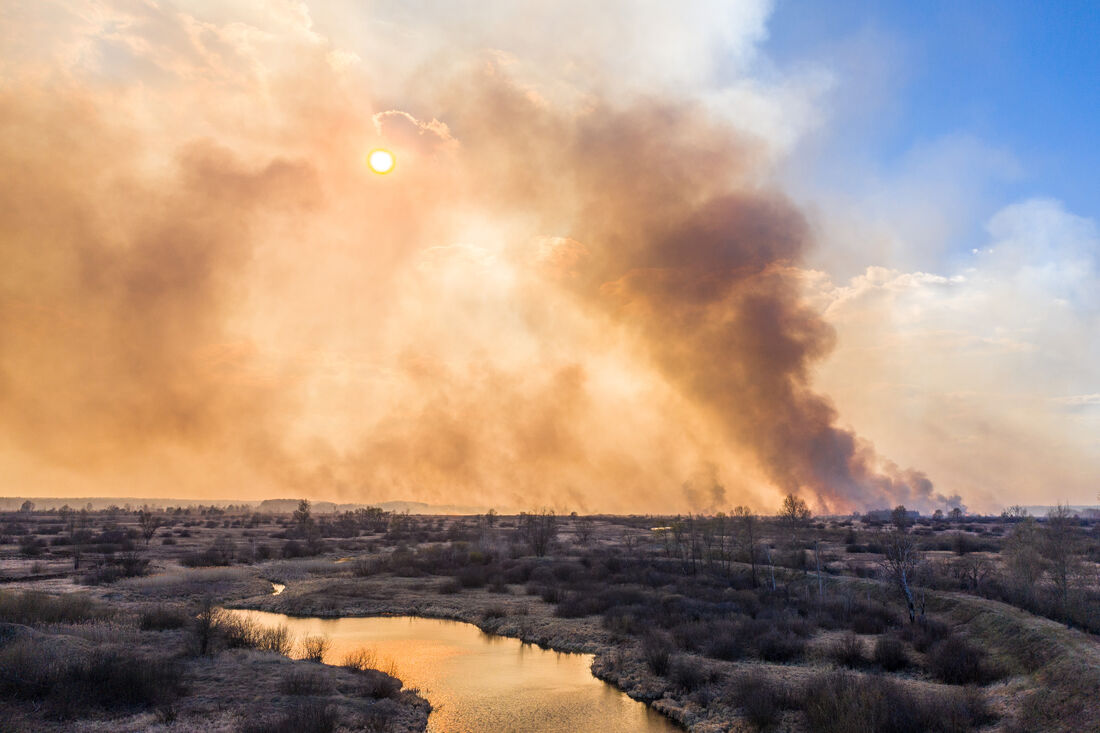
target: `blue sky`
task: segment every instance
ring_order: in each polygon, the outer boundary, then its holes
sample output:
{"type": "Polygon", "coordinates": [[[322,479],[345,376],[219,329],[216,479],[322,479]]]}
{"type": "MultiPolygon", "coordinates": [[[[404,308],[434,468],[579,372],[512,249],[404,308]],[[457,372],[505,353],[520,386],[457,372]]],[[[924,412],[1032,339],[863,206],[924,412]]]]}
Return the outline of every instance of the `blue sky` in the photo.
{"type": "MultiPolygon", "coordinates": [[[[841,115],[838,126],[858,130],[858,153],[884,172],[899,165],[915,148],[946,137],[973,139],[1016,160],[1017,171],[985,180],[988,214],[1009,201],[1038,196],[1058,198],[1075,214],[1100,219],[1100,145],[1097,134],[1100,103],[1100,2],[899,2],[779,0],[769,21],[764,52],[781,71],[823,61],[836,72],[840,99],[857,100],[860,109],[841,115]]],[[[834,151],[846,149],[842,142],[834,141],[834,151]]],[[[831,134],[841,137],[835,122],[831,134]]]]}

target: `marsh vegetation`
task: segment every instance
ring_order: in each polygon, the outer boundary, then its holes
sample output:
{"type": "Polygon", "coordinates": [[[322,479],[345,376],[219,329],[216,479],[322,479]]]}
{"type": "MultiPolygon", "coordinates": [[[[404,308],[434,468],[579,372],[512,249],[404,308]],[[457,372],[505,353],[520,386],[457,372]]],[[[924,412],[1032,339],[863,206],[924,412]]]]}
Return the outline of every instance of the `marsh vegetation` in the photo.
{"type": "Polygon", "coordinates": [[[513,516],[445,517],[390,514],[373,508],[319,517],[304,503],[293,513],[266,516],[247,508],[215,508],[13,512],[2,518],[3,589],[0,593],[0,693],[16,729],[63,729],[75,719],[130,729],[292,729],[308,718],[319,729],[419,730],[427,724],[428,704],[394,678],[401,665],[374,669],[372,649],[327,665],[328,639],[253,625],[219,607],[251,608],[302,616],[417,615],[469,621],[488,631],[555,649],[593,654],[592,673],[692,730],[752,729],[851,731],[1075,730],[1100,724],[1093,692],[1100,684],[1096,522],[1059,511],[1038,520],[1012,512],[1000,517],[811,518],[797,502],[766,518],[742,509],[706,517],[561,517],[545,511],[513,516]],[[257,710],[257,684],[274,699],[257,710]],[[287,586],[274,596],[272,582],[287,586]]]}

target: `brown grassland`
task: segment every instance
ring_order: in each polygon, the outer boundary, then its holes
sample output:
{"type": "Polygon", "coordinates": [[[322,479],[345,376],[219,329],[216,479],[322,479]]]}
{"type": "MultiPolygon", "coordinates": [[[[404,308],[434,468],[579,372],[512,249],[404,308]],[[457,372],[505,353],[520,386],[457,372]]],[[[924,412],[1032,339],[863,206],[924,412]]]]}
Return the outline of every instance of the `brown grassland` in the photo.
{"type": "Polygon", "coordinates": [[[515,516],[439,517],[366,510],[329,515],[262,515],[246,507],[85,511],[24,509],[0,517],[0,730],[81,730],[247,731],[424,730],[430,709],[426,700],[386,673],[363,665],[321,665],[307,640],[231,620],[219,607],[250,608],[303,616],[410,615],[454,619],[549,648],[595,654],[593,673],[692,731],[1100,731],[1100,617],[1097,561],[1100,557],[1100,525],[1063,513],[1038,521],[1020,516],[879,520],[735,514],[704,517],[558,517],[546,512],[515,516]],[[273,596],[272,582],[287,588],[273,596]]]}

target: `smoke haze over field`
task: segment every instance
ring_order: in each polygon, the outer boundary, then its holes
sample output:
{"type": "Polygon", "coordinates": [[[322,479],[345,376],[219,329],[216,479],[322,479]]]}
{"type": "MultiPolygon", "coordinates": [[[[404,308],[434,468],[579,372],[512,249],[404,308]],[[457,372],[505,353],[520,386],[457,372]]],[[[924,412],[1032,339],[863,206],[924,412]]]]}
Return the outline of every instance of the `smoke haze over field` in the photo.
{"type": "MultiPolygon", "coordinates": [[[[8,16],[0,90],[0,277],[0,472],[9,479],[4,492],[29,495],[303,496],[345,502],[398,500],[619,512],[715,510],[742,503],[769,511],[787,491],[801,494],[822,511],[902,504],[924,510],[959,502],[935,489],[929,476],[881,457],[814,384],[815,371],[837,347],[827,288],[804,264],[818,228],[777,184],[775,164],[815,121],[807,106],[819,84],[815,76],[774,88],[749,82],[768,6],[691,13],[666,36],[659,3],[633,23],[621,53],[609,54],[623,10],[571,8],[587,32],[557,45],[530,36],[533,20],[504,3],[422,19],[401,5],[277,4],[265,14],[232,5],[119,3],[77,3],[67,11],[26,3],[8,16]],[[364,156],[376,146],[394,151],[398,167],[386,177],[370,173],[364,156]],[[718,97],[703,85],[719,55],[733,80],[718,97]]],[[[549,24],[565,22],[566,8],[535,13],[549,24]]]]}

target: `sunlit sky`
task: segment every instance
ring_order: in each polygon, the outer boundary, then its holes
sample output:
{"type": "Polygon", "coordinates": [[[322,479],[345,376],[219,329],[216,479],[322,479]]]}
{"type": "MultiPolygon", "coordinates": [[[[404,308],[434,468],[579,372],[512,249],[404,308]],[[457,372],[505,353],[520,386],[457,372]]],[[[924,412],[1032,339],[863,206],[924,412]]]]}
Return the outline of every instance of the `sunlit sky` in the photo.
{"type": "Polygon", "coordinates": [[[15,0],[0,11],[0,493],[12,496],[151,496],[211,499],[299,496],[355,502],[406,500],[498,507],[620,512],[713,511],[741,504],[771,512],[786,492],[800,493],[820,512],[902,504],[925,511],[960,503],[981,512],[1012,504],[1095,503],[1100,484],[1100,160],[1095,132],[1100,101],[1100,10],[1095,3],[649,2],[195,2],[15,0]],[[392,151],[394,169],[380,176],[367,164],[372,150],[392,151]]]}

